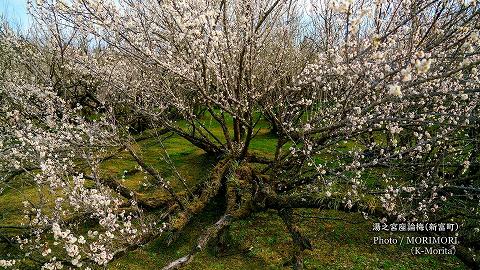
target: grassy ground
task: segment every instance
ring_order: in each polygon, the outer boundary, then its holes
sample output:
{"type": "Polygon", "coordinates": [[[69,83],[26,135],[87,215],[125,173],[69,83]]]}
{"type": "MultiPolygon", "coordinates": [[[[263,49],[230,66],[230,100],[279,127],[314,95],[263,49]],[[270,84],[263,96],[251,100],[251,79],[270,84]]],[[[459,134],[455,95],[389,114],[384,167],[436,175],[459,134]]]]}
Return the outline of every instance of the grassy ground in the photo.
{"type": "MultiPolygon", "coordinates": [[[[358,222],[364,220],[359,213],[346,213],[335,211],[303,210],[297,212],[301,230],[312,242],[314,249],[304,253],[304,262],[307,269],[465,269],[462,263],[454,256],[410,256],[410,246],[381,246],[372,244],[373,237],[380,234],[371,232],[372,224],[369,220],[355,225],[344,221],[322,220],[314,217],[338,217],[351,221],[358,222]]],[[[292,241],[281,220],[274,211],[255,214],[244,220],[234,222],[230,229],[229,245],[221,252],[215,252],[212,247],[200,253],[185,269],[288,269],[292,253],[292,241]]],[[[137,148],[147,163],[153,166],[168,180],[180,189],[174,169],[178,171],[190,186],[207,177],[214,160],[181,138],[173,136],[163,141],[155,138],[142,141],[137,148]]],[[[194,218],[181,235],[181,237],[168,247],[162,237],[135,251],[131,252],[110,264],[109,269],[158,269],[169,262],[187,254],[203,229],[213,223],[222,213],[222,200],[218,199],[210,204],[205,212],[194,218]]],[[[115,175],[126,186],[138,192],[146,198],[166,196],[163,192],[153,184],[150,177],[136,168],[135,163],[126,151],[102,164],[103,174],[115,175]]],[[[21,203],[25,196],[34,198],[38,192],[34,188],[26,186],[13,186],[4,190],[0,197],[0,225],[22,223],[21,203]]],[[[274,137],[263,128],[252,143],[252,150],[269,155],[275,147],[274,137]]],[[[0,246],[0,259],[9,252],[0,246]]]]}
{"type": "MultiPolygon", "coordinates": [[[[301,228],[303,232],[312,242],[314,250],[304,252],[304,262],[306,269],[465,269],[460,261],[452,256],[411,256],[408,246],[376,246],[371,244],[373,237],[379,234],[371,232],[371,222],[366,222],[354,225],[343,222],[323,222],[313,219],[306,219],[301,222],[301,228]]],[[[275,212],[266,212],[257,214],[247,219],[236,222],[231,226],[229,247],[221,254],[216,254],[213,247],[202,252],[184,269],[289,269],[293,245],[291,239],[282,222],[275,212]]],[[[112,263],[108,269],[157,269],[178,258],[188,253],[202,229],[211,224],[220,213],[216,210],[219,206],[212,202],[207,212],[194,219],[177,241],[169,247],[165,246],[164,242],[161,238],[138,250],[130,253],[126,256],[112,263]]],[[[318,215],[342,217],[353,220],[359,220],[363,219],[357,214],[347,214],[334,211],[301,211],[306,215],[318,215]]]]}

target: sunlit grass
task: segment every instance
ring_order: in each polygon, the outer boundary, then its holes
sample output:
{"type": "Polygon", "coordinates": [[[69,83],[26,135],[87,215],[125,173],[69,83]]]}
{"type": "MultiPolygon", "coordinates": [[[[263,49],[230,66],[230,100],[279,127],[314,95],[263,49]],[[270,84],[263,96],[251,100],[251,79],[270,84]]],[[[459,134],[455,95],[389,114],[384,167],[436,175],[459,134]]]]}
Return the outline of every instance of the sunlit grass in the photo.
{"type": "MultiPolygon", "coordinates": [[[[351,214],[337,211],[302,210],[297,212],[300,229],[312,242],[314,248],[310,251],[305,251],[304,262],[306,269],[436,269],[440,268],[463,269],[461,261],[452,256],[411,256],[408,247],[372,245],[373,236],[378,236],[371,232],[371,221],[355,224],[350,224],[343,221],[321,220],[310,217],[315,216],[339,217],[353,221],[362,221],[362,216],[356,212],[351,214]]],[[[285,227],[275,211],[254,214],[246,219],[234,222],[231,226],[228,247],[221,254],[216,254],[212,248],[200,252],[186,269],[289,269],[293,249],[292,240],[285,227]]],[[[143,140],[135,147],[135,151],[144,158],[146,163],[155,168],[178,191],[182,190],[178,177],[173,171],[174,167],[191,188],[207,177],[216,161],[181,137],[166,135],[143,140]]],[[[217,199],[211,203],[202,214],[193,218],[190,225],[186,227],[178,239],[168,247],[165,243],[165,239],[161,237],[115,261],[109,265],[109,269],[159,269],[169,262],[187,254],[202,230],[212,224],[222,214],[223,200],[217,199]]],[[[121,183],[145,198],[162,198],[168,195],[162,189],[154,185],[153,177],[137,169],[136,163],[127,151],[123,151],[101,164],[102,175],[115,177],[121,183]]],[[[0,225],[23,223],[22,204],[25,196],[34,198],[38,193],[33,186],[24,185],[6,189],[0,196],[0,225]]],[[[261,127],[251,144],[251,152],[272,158],[277,142],[275,135],[270,132],[266,123],[261,127]]],[[[378,187],[375,180],[379,173],[365,175],[361,178],[372,188],[378,187]]],[[[346,151],[359,146],[354,142],[347,142],[338,151],[346,151]]],[[[317,162],[333,162],[327,154],[318,158],[317,162]]],[[[212,133],[222,135],[221,129],[212,122],[212,133]]],[[[7,253],[0,245],[0,255],[7,253]]]]}

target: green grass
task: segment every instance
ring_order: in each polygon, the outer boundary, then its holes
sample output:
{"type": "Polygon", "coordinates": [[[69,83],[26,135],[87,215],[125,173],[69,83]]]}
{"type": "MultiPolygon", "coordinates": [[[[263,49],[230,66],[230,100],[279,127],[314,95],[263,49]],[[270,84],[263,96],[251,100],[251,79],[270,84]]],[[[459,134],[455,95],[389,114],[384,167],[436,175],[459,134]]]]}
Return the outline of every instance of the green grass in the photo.
{"type": "MultiPolygon", "coordinates": [[[[407,246],[376,246],[371,243],[377,234],[371,232],[371,221],[353,225],[342,221],[323,220],[307,217],[312,216],[339,217],[354,221],[363,220],[359,213],[345,213],[337,211],[301,210],[298,224],[300,229],[312,242],[314,250],[304,252],[304,262],[306,269],[465,269],[459,260],[452,256],[411,256],[407,246]]],[[[185,269],[289,269],[293,249],[292,240],[281,220],[274,210],[255,214],[243,220],[236,221],[231,225],[228,246],[222,253],[216,254],[211,247],[199,253],[185,269]]],[[[173,136],[162,142],[164,149],[157,138],[143,140],[135,150],[166,179],[171,181],[175,189],[181,190],[180,184],[172,170],[172,166],[164,158],[166,151],[175,167],[190,187],[206,178],[215,161],[200,150],[180,137],[173,136]]],[[[111,263],[107,269],[159,269],[169,262],[187,254],[203,229],[214,223],[222,213],[223,203],[221,199],[212,202],[201,215],[195,216],[176,241],[167,247],[165,240],[161,237],[111,263]]],[[[145,197],[156,197],[167,196],[160,188],[143,184],[154,182],[151,177],[135,168],[136,164],[127,151],[123,151],[113,158],[103,163],[101,169],[103,174],[114,176],[126,186],[145,197]]],[[[27,186],[19,186],[7,189],[0,195],[0,224],[20,224],[23,218],[21,202],[27,197],[34,198],[38,193],[34,188],[27,186]]],[[[271,157],[276,145],[275,136],[266,129],[268,124],[261,122],[261,128],[251,145],[251,151],[271,157]]],[[[221,134],[221,129],[206,117],[205,121],[212,125],[213,134],[221,134]]],[[[350,148],[358,147],[355,143],[349,142],[338,151],[346,151],[350,148]]],[[[373,188],[375,175],[365,175],[365,179],[373,188]]],[[[9,252],[0,246],[0,258],[9,252]]],[[[320,162],[329,162],[329,156],[320,157],[320,162]]]]}
{"type": "MultiPolygon", "coordinates": [[[[313,219],[303,219],[300,223],[301,230],[312,242],[313,250],[304,252],[304,262],[306,269],[456,269],[465,269],[460,261],[452,256],[411,256],[408,246],[376,246],[371,244],[373,237],[379,234],[371,232],[371,222],[354,225],[339,221],[324,221],[313,219]]],[[[225,254],[215,255],[211,247],[197,255],[185,269],[289,269],[293,247],[291,239],[282,222],[273,210],[265,213],[258,213],[248,218],[233,223],[230,229],[230,242],[225,254]]],[[[218,206],[214,203],[200,216],[195,218],[175,243],[168,247],[161,238],[138,250],[112,263],[108,269],[156,269],[164,266],[171,261],[187,254],[203,228],[213,223],[220,213],[216,210],[218,206]]],[[[332,211],[305,210],[300,212],[304,215],[338,216],[351,220],[362,220],[360,214],[351,214],[332,211]]]]}

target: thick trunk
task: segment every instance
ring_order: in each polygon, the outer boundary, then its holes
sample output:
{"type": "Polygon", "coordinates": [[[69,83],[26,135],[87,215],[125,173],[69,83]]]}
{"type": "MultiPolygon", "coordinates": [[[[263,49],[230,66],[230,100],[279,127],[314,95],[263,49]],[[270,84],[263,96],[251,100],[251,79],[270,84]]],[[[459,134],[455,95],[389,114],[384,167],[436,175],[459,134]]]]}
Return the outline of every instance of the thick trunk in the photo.
{"type": "Polygon", "coordinates": [[[220,232],[231,223],[232,217],[226,214],[220,218],[215,224],[206,230],[204,232],[199,238],[196,244],[192,249],[189,254],[178,259],[170,263],[162,269],[165,270],[169,270],[178,269],[184,266],[193,260],[194,256],[199,252],[205,249],[210,240],[216,238],[220,232]]]}
{"type": "Polygon", "coordinates": [[[201,191],[200,195],[187,204],[185,211],[182,212],[175,216],[172,221],[169,229],[171,232],[171,237],[169,241],[170,243],[175,240],[180,230],[190,221],[191,217],[198,213],[202,211],[211,199],[217,195],[220,190],[222,184],[222,180],[230,167],[231,161],[229,158],[224,160],[220,161],[212,171],[211,180],[207,184],[209,185],[204,185],[201,191]]]}
{"type": "Polygon", "coordinates": [[[178,129],[174,131],[180,136],[187,140],[194,145],[199,148],[205,151],[206,153],[214,155],[218,155],[222,154],[225,150],[224,149],[220,149],[218,146],[211,142],[204,139],[193,136],[185,132],[178,129]]]}
{"type": "Polygon", "coordinates": [[[279,211],[279,214],[287,228],[293,240],[294,244],[294,249],[293,268],[296,270],[300,270],[304,268],[302,252],[306,249],[312,250],[312,246],[309,240],[300,233],[299,228],[295,224],[293,218],[293,209],[283,209],[279,211]]]}

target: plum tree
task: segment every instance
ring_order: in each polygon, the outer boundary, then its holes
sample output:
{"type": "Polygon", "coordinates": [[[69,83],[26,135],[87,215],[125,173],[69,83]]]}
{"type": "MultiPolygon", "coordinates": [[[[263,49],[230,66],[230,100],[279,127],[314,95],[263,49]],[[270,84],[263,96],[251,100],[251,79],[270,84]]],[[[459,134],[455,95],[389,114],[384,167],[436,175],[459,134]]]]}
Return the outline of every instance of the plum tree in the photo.
{"type": "MultiPolygon", "coordinates": [[[[4,32],[1,50],[10,51],[1,61],[6,74],[0,85],[2,101],[2,170],[6,176],[26,172],[34,179],[41,194],[48,186],[55,200],[38,205],[26,201],[30,232],[18,237],[18,242],[32,253],[39,252],[37,261],[49,270],[62,265],[87,266],[92,263],[102,264],[165,233],[170,233],[172,242],[194,215],[199,214],[212,198],[226,196],[224,215],[201,235],[191,252],[163,268],[174,269],[185,265],[217,235],[225,232],[232,221],[269,209],[277,210],[296,246],[294,268],[302,268],[301,251],[312,247],[295,225],[291,212],[302,207],[364,212],[365,216],[400,221],[435,221],[453,217],[479,219],[479,119],[479,5],[474,1],[422,1],[372,0],[360,1],[230,0],[58,1],[36,1],[31,7],[39,28],[45,33],[35,41],[22,39],[4,32]],[[154,128],[159,135],[171,131],[219,160],[207,181],[194,188],[178,177],[185,191],[180,193],[144,160],[136,148],[132,133],[144,131],[134,124],[139,118],[144,128],[154,128]],[[171,198],[165,201],[149,202],[136,198],[135,193],[114,180],[101,178],[96,171],[109,149],[127,150],[142,169],[155,179],[171,198]],[[275,151],[266,157],[250,150],[261,120],[266,118],[274,129],[275,151]],[[103,229],[86,235],[68,230],[68,224],[80,217],[97,220],[103,229]],[[99,110],[100,120],[91,121],[74,93],[80,91],[92,101],[92,110],[99,110]],[[162,217],[154,222],[142,219],[142,213],[152,209],[163,209],[162,217]],[[222,130],[217,134],[204,122],[207,114],[222,130]],[[121,196],[135,207],[128,213],[121,211],[121,196]],[[32,60],[44,70],[42,75],[28,68],[32,60]],[[93,181],[96,188],[86,189],[85,178],[93,181]],[[41,172],[28,173],[39,167],[41,172]],[[461,201],[459,209],[452,206],[461,201]],[[49,248],[54,244],[63,248],[49,248]]],[[[479,267],[469,249],[459,249],[459,254],[468,264],[479,267]]]]}

